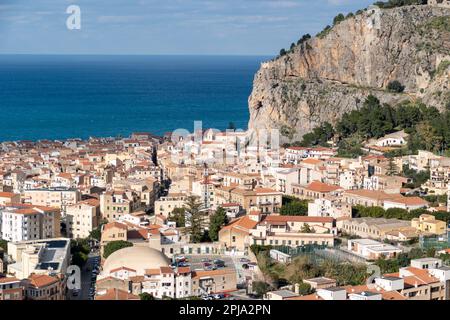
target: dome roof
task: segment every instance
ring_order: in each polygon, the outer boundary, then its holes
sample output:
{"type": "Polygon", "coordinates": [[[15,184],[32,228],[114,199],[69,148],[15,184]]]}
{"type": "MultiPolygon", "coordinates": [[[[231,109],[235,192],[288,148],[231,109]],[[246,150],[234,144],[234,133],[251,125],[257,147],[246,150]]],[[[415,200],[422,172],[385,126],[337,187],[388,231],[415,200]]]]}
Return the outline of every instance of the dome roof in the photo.
{"type": "Polygon", "coordinates": [[[119,250],[111,254],[106,260],[103,266],[103,274],[106,276],[110,274],[112,270],[119,269],[123,267],[135,270],[138,275],[144,275],[146,269],[158,269],[161,267],[165,267],[169,266],[168,260],[163,253],[155,249],[145,246],[134,246],[119,250]]]}

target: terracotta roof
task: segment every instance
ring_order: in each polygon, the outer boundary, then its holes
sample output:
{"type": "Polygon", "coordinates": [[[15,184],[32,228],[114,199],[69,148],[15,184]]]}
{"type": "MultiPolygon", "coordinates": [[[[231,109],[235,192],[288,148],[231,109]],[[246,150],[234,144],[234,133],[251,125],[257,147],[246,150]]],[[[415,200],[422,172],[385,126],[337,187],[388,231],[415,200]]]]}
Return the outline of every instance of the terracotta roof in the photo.
{"type": "Polygon", "coordinates": [[[309,158],[304,160],[300,163],[311,164],[316,165],[322,163],[322,161],[317,159],[309,158]]]}
{"type": "Polygon", "coordinates": [[[270,188],[255,188],[254,191],[259,194],[282,194],[282,193],[270,188]]]}
{"type": "Polygon", "coordinates": [[[161,273],[164,274],[172,274],[174,273],[172,269],[170,267],[166,267],[162,266],[161,268],[160,266],[161,273]]]}
{"type": "Polygon", "coordinates": [[[125,291],[118,289],[114,288],[112,289],[108,289],[106,293],[107,294],[96,296],[95,300],[140,300],[139,296],[134,295],[125,291]]]}
{"type": "Polygon", "coordinates": [[[412,274],[411,276],[407,276],[403,277],[405,282],[405,286],[407,284],[411,286],[415,286],[417,283],[418,285],[429,284],[439,282],[439,279],[436,278],[430,275],[427,270],[424,270],[412,267],[406,267],[405,270],[412,274]]]}
{"type": "Polygon", "coordinates": [[[3,278],[0,278],[0,284],[10,283],[13,282],[19,282],[20,280],[14,277],[7,277],[3,278]]]}
{"type": "Polygon", "coordinates": [[[146,275],[159,275],[161,274],[161,270],[159,269],[146,269],[145,272],[146,275]]]}
{"type": "Polygon", "coordinates": [[[193,276],[191,277],[197,279],[200,278],[205,277],[220,276],[230,274],[235,274],[236,271],[232,269],[219,269],[215,270],[207,270],[209,271],[203,270],[197,270],[193,271],[193,276]]]}
{"type": "Polygon", "coordinates": [[[324,183],[318,181],[314,181],[312,182],[305,188],[312,191],[325,193],[335,191],[343,188],[341,188],[341,187],[324,183]]]}
{"type": "Polygon", "coordinates": [[[180,273],[190,273],[191,271],[190,267],[178,267],[177,272],[180,273]]]}
{"type": "Polygon", "coordinates": [[[219,231],[223,231],[232,229],[247,233],[252,229],[255,228],[258,223],[258,222],[251,219],[247,216],[244,216],[233,221],[229,224],[225,226],[219,231]]]}
{"type": "Polygon", "coordinates": [[[46,275],[43,275],[31,274],[29,277],[30,284],[37,288],[39,288],[51,285],[58,282],[59,280],[58,278],[46,275]]]}
{"type": "Polygon", "coordinates": [[[124,270],[134,272],[136,272],[136,270],[130,268],[124,267],[119,267],[121,268],[116,268],[112,270],[110,270],[110,273],[115,273],[113,272],[124,270]]]}
{"type": "Polygon", "coordinates": [[[382,191],[366,190],[360,189],[358,190],[346,190],[345,193],[348,194],[354,195],[367,198],[381,200],[388,200],[397,198],[400,194],[388,194],[382,191]]]}
{"type": "Polygon", "coordinates": [[[96,207],[100,205],[100,201],[97,199],[96,199],[90,198],[92,199],[88,199],[80,202],[78,203],[90,205],[96,207]]]}
{"type": "Polygon", "coordinates": [[[420,206],[424,206],[428,205],[428,202],[425,200],[419,197],[405,197],[401,196],[403,197],[397,197],[393,199],[389,199],[387,200],[386,201],[398,203],[415,206],[415,205],[420,206]]]}
{"type": "Polygon", "coordinates": [[[129,280],[134,283],[141,283],[145,281],[145,277],[143,276],[132,276],[134,277],[129,277],[129,280]]]}
{"type": "Polygon", "coordinates": [[[274,223],[281,222],[285,223],[290,222],[302,222],[309,223],[307,222],[327,223],[332,223],[334,219],[331,217],[325,217],[303,216],[289,216],[273,215],[269,215],[265,217],[263,221],[269,223],[274,223]]]}
{"type": "Polygon", "coordinates": [[[0,197],[3,198],[11,198],[17,195],[15,193],[7,192],[0,192],[0,197]]]}
{"type": "Polygon", "coordinates": [[[104,225],[104,229],[103,229],[104,231],[114,228],[125,229],[126,231],[127,227],[125,224],[124,224],[117,222],[111,222],[109,223],[108,223],[104,225]]]}
{"type": "Polygon", "coordinates": [[[17,214],[30,215],[40,214],[39,213],[39,212],[33,209],[19,209],[12,211],[17,214]]]}

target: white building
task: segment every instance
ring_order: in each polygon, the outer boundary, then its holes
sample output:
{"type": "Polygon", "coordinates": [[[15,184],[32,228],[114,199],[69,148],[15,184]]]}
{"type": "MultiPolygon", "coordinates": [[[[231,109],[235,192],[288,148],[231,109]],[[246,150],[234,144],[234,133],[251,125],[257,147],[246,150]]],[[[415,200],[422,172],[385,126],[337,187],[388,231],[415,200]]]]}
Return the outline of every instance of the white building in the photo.
{"type": "Polygon", "coordinates": [[[325,217],[331,217],[336,219],[341,218],[352,218],[352,207],[351,205],[341,201],[338,197],[326,197],[325,198],[315,199],[313,203],[308,203],[308,216],[325,217]]]}
{"type": "Polygon", "coordinates": [[[407,139],[409,135],[402,130],[402,131],[392,133],[384,136],[376,141],[376,145],[379,147],[403,146],[407,144],[407,139]]]}
{"type": "Polygon", "coordinates": [[[24,241],[58,237],[60,234],[60,213],[59,209],[52,208],[38,207],[17,204],[13,206],[5,207],[0,209],[0,238],[13,242],[24,241]]]}
{"type": "Polygon", "coordinates": [[[387,259],[394,258],[403,251],[400,248],[387,244],[382,243],[371,239],[353,239],[348,241],[348,250],[368,260],[376,260],[383,257],[387,259]]]}
{"type": "Polygon", "coordinates": [[[60,274],[65,275],[70,261],[70,240],[65,238],[55,238],[53,239],[47,239],[32,241],[10,242],[8,244],[8,253],[11,257],[14,263],[8,265],[7,270],[8,274],[12,275],[20,279],[28,278],[32,273],[37,274],[60,274]]]}

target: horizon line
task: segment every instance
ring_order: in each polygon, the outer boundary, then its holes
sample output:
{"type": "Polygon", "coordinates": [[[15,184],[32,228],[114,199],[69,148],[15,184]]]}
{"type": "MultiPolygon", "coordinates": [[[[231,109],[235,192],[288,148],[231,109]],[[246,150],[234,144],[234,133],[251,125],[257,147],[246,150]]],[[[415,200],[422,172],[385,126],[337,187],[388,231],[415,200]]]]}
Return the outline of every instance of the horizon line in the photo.
{"type": "Polygon", "coordinates": [[[108,53],[0,53],[0,56],[218,56],[216,57],[225,56],[248,57],[274,57],[277,55],[269,54],[200,54],[202,53],[196,54],[146,54],[142,53],[132,54],[126,54],[116,53],[112,54],[108,53]]]}

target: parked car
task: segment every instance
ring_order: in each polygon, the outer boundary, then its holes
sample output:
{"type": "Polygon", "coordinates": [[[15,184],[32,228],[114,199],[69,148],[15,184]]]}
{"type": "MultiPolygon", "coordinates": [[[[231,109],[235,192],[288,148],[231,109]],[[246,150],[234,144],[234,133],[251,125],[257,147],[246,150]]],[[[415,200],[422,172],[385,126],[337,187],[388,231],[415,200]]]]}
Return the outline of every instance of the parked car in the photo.
{"type": "Polygon", "coordinates": [[[242,263],[247,263],[251,262],[250,259],[246,258],[240,258],[239,262],[240,261],[242,263]]]}
{"type": "Polygon", "coordinates": [[[190,265],[191,264],[184,262],[178,263],[178,266],[181,267],[189,267],[190,265]]]}
{"type": "Polygon", "coordinates": [[[219,259],[215,259],[217,260],[214,260],[214,265],[219,268],[221,268],[225,267],[225,261],[219,259]]]}

